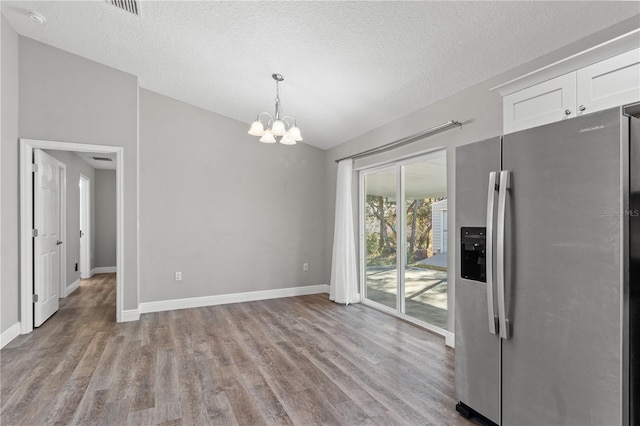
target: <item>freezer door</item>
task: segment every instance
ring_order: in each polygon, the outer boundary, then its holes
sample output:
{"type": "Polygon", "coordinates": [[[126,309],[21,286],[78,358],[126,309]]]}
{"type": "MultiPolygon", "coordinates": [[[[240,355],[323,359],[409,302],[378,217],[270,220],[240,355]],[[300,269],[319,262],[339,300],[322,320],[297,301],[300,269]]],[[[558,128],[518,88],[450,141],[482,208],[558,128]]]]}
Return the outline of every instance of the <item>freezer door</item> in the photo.
{"type": "Polygon", "coordinates": [[[488,186],[490,173],[500,170],[500,137],[490,139],[456,148],[456,242],[455,321],[455,393],[457,400],[497,423],[499,416],[499,339],[497,335],[489,333],[486,282],[461,278],[462,241],[461,227],[486,227],[488,186]]]}
{"type": "Polygon", "coordinates": [[[621,115],[617,108],[505,136],[503,143],[503,169],[510,171],[510,189],[507,195],[505,280],[506,288],[506,315],[510,325],[510,337],[502,342],[502,425],[621,425],[621,217],[621,115]]]}

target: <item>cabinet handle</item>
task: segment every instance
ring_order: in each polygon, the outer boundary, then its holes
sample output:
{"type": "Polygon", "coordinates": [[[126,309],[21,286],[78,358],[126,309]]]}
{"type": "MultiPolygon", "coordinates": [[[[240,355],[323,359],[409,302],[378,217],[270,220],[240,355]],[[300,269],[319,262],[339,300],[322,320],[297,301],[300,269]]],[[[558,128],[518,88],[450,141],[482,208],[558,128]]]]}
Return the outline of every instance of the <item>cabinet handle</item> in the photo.
{"type": "Polygon", "coordinates": [[[586,110],[586,107],[584,105],[580,105],[578,109],[579,109],[580,112],[582,112],[586,110]]]}
{"type": "Polygon", "coordinates": [[[567,116],[571,114],[571,111],[568,109],[565,110],[565,115],[567,116]]]}

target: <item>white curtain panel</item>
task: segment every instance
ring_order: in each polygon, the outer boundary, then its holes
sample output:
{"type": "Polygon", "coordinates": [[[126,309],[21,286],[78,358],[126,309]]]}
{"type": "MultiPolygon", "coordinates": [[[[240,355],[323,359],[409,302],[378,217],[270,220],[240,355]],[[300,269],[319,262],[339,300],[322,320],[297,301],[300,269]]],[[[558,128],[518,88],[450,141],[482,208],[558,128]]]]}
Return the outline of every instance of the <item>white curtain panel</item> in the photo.
{"type": "Polygon", "coordinates": [[[330,300],[343,304],[360,303],[357,284],[357,268],[352,205],[352,182],[353,162],[350,158],[339,162],[338,166],[336,192],[336,206],[332,264],[330,288],[330,300]]]}

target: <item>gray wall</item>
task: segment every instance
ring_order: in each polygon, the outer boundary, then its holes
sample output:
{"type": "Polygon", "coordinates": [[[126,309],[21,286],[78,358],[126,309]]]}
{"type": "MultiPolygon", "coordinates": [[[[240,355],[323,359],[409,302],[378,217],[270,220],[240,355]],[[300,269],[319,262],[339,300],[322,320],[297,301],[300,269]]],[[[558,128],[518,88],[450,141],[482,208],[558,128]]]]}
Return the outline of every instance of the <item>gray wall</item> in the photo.
{"type": "MultiPolygon", "coordinates": [[[[19,60],[20,83],[19,88],[19,137],[24,138],[117,146],[124,147],[124,215],[123,219],[124,233],[124,261],[122,266],[124,287],[124,309],[137,309],[137,92],[137,77],[128,74],[24,37],[19,37],[19,60]]],[[[8,199],[11,208],[17,208],[17,200],[8,199]]],[[[7,161],[17,163],[18,155],[12,155],[7,161]]],[[[3,207],[6,199],[3,193],[3,207]]],[[[10,249],[17,250],[17,245],[10,249]]],[[[11,225],[17,227],[17,222],[11,225]]]]}
{"type": "Polygon", "coordinates": [[[140,252],[141,284],[140,293],[142,302],[321,284],[327,284],[324,238],[325,226],[324,151],[304,144],[289,146],[263,144],[247,134],[248,124],[238,122],[149,91],[141,90],[140,103],[140,252]],[[174,281],[174,271],[183,272],[183,281],[174,281]],[[308,272],[301,271],[303,262],[311,264],[308,272]]]}
{"type": "MultiPolygon", "coordinates": [[[[455,193],[455,147],[502,134],[502,101],[500,95],[489,90],[495,86],[613,38],[637,27],[638,19],[633,18],[515,69],[478,85],[463,90],[455,95],[437,102],[402,118],[389,123],[327,151],[325,161],[327,196],[325,206],[325,212],[327,225],[325,246],[327,250],[327,263],[324,267],[330,272],[333,235],[336,178],[337,166],[334,160],[383,145],[450,120],[456,120],[464,123],[462,128],[447,131],[386,153],[357,160],[354,165],[354,169],[392,161],[428,150],[443,148],[447,149],[447,180],[449,221],[448,246],[454,248],[457,237],[455,218],[455,200],[451,195],[455,193]]],[[[453,284],[457,268],[453,249],[448,252],[448,282],[453,284]]],[[[356,225],[358,218],[358,174],[354,173],[354,218],[356,225]]],[[[453,310],[448,311],[448,330],[454,330],[453,310]]],[[[454,301],[455,291],[454,285],[448,285],[448,298],[454,301]]]]}
{"type": "Polygon", "coordinates": [[[0,24],[1,28],[1,142],[0,152],[1,182],[0,232],[1,250],[2,256],[0,260],[0,334],[19,321],[19,215],[18,206],[19,202],[18,153],[18,35],[2,15],[0,24]]]}
{"type": "Polygon", "coordinates": [[[117,193],[116,188],[116,174],[115,170],[108,170],[96,169],[95,172],[95,230],[94,234],[95,250],[95,267],[112,267],[116,266],[116,197],[117,193]]]}
{"type": "MultiPolygon", "coordinates": [[[[90,211],[91,235],[95,235],[95,214],[96,208],[93,194],[95,194],[95,182],[94,169],[87,162],[83,160],[73,152],[52,150],[46,150],[44,151],[66,165],[66,235],[63,240],[64,246],[66,250],[66,270],[67,278],[66,287],[68,287],[81,277],[79,271],[75,271],[75,262],[80,260],[80,242],[79,238],[80,222],[80,194],[79,185],[80,173],[90,179],[91,184],[90,211]]],[[[95,238],[92,237],[90,251],[90,268],[94,268],[95,248],[95,238]]]]}
{"type": "MultiPolygon", "coordinates": [[[[140,131],[144,138],[140,145],[140,164],[138,169],[138,85],[135,77],[24,37],[19,37],[19,138],[124,146],[124,309],[137,309],[137,203],[141,207],[140,222],[140,301],[152,301],[328,283],[324,244],[325,152],[303,144],[292,147],[263,145],[246,133],[246,125],[144,90],[144,99],[140,99],[140,131]],[[183,271],[184,280],[177,284],[173,279],[173,271],[183,271]],[[137,184],[138,171],[142,176],[139,200],[137,184]],[[302,262],[311,264],[308,272],[302,272],[302,262]]],[[[15,216],[3,216],[3,226],[17,233],[14,242],[3,240],[3,253],[16,253],[14,273],[17,277],[18,229],[17,147],[5,157],[3,143],[3,158],[16,172],[14,197],[2,195],[3,210],[13,211],[15,216]]],[[[17,321],[17,278],[14,282],[14,300],[6,299],[17,321]]]]}

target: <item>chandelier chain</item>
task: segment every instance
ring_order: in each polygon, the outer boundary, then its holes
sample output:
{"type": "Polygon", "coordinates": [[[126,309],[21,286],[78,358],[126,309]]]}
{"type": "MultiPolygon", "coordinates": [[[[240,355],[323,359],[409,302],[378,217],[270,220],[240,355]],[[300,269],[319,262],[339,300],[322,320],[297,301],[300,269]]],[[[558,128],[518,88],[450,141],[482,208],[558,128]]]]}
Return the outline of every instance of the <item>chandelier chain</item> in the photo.
{"type": "Polygon", "coordinates": [[[275,119],[277,120],[280,118],[280,114],[282,109],[282,105],[280,99],[279,84],[280,80],[276,79],[276,89],[275,110],[275,119]]]}

